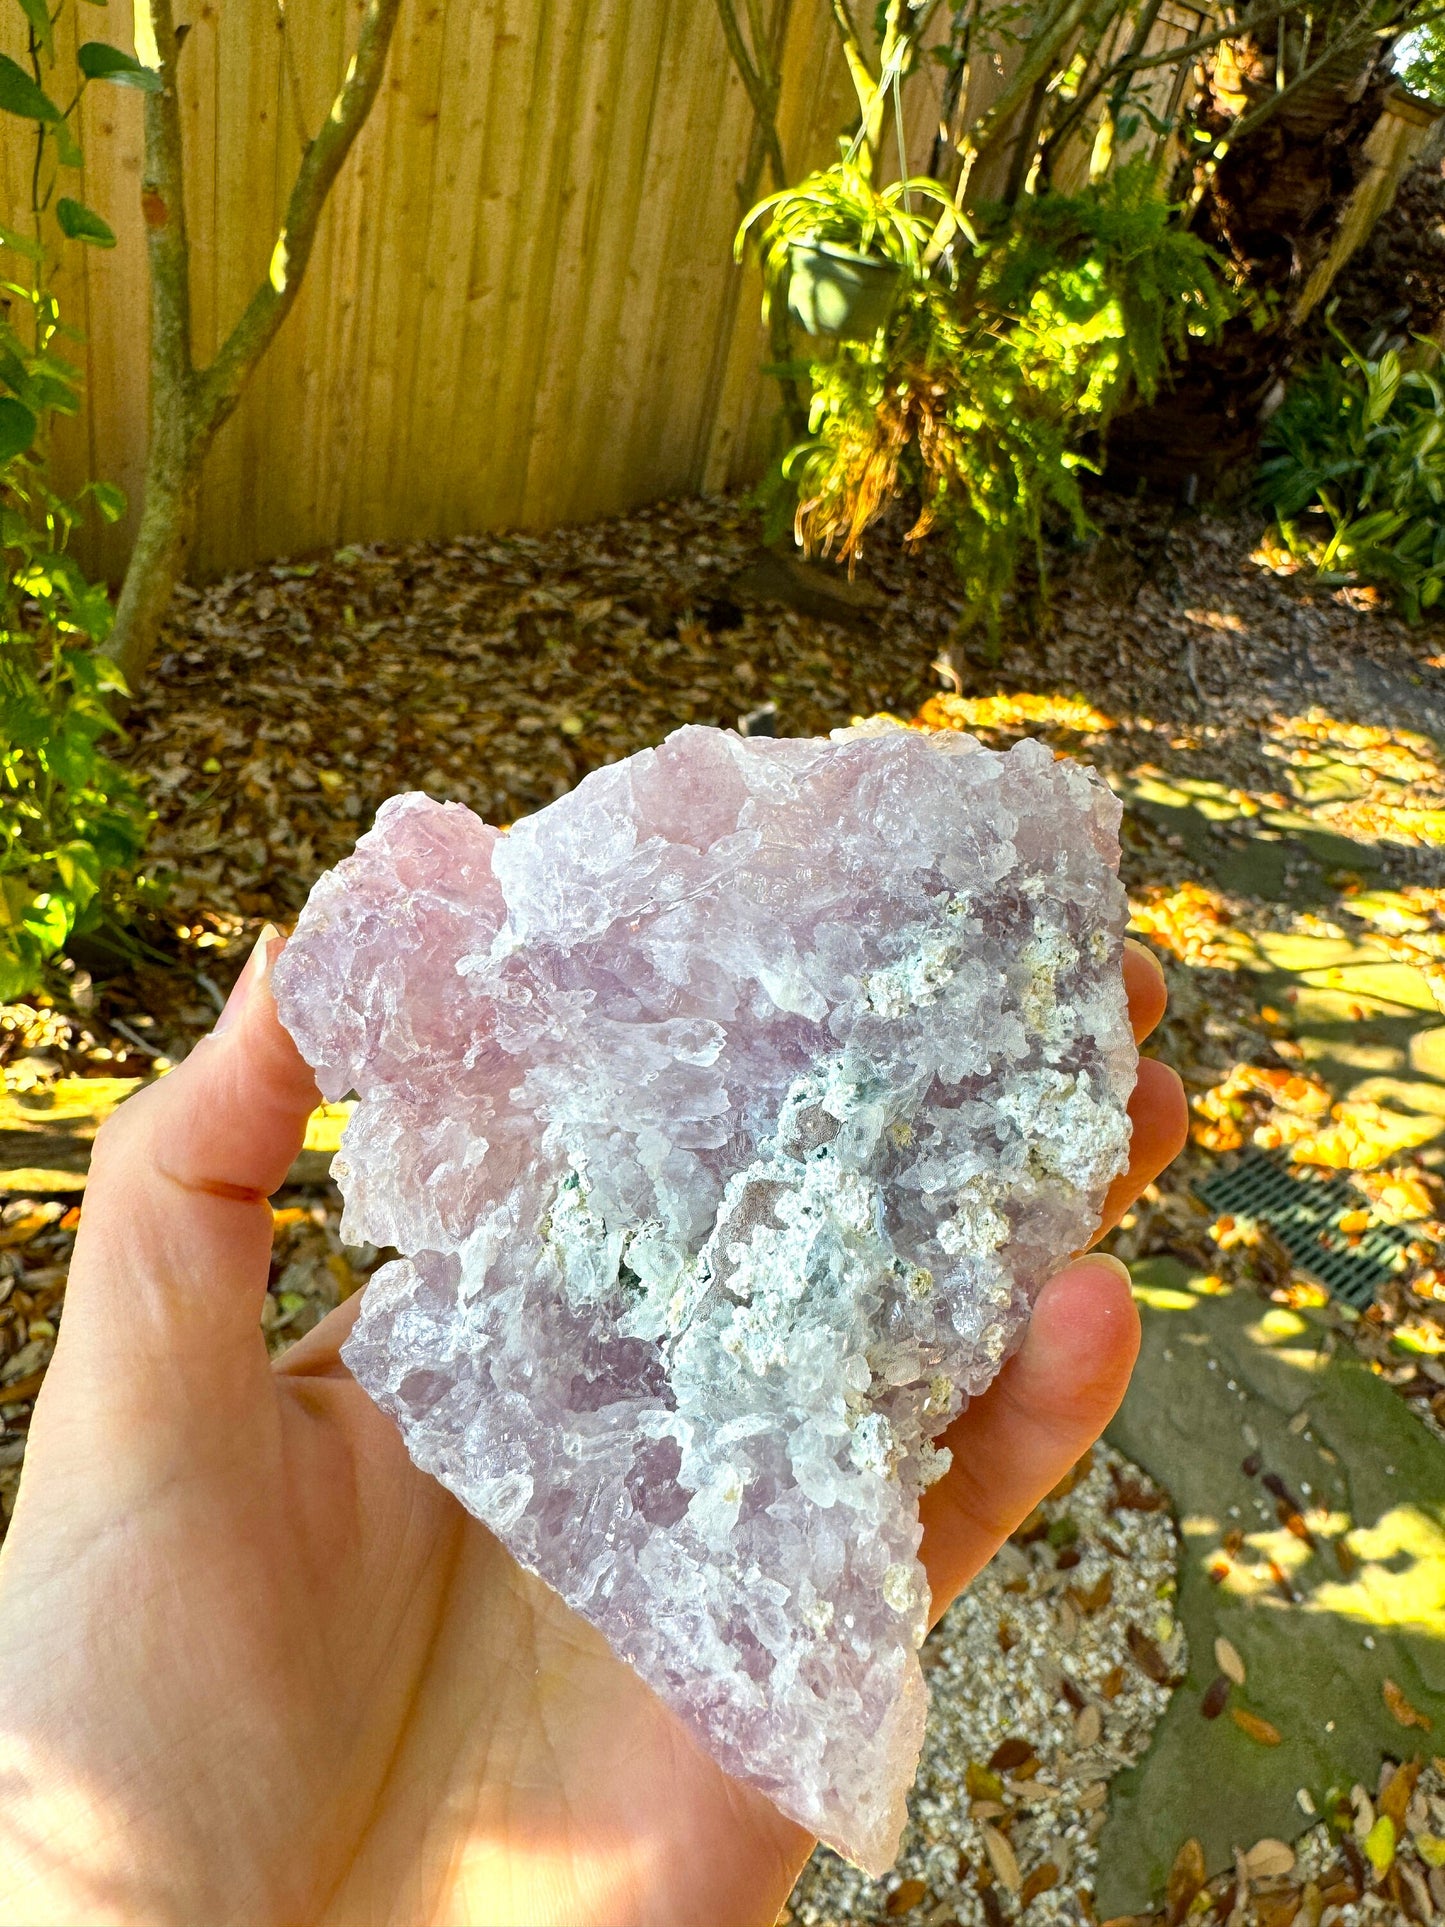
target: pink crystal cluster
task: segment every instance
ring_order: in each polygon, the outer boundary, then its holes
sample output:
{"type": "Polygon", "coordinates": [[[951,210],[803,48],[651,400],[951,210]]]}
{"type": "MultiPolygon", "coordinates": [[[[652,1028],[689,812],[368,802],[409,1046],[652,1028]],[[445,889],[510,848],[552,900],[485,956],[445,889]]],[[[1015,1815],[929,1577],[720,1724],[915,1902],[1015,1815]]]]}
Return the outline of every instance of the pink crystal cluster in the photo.
{"type": "Polygon", "coordinates": [[[1031,741],[994,754],[967,737],[868,727],[826,740],[754,739],[695,726],[606,769],[503,836],[466,809],[413,794],[390,799],[353,855],[318,883],[275,973],[279,1009],[329,1097],[360,1094],[335,1170],[346,1197],[345,1233],[407,1254],[375,1274],[344,1356],[358,1380],[399,1425],[412,1455],[611,1642],[723,1766],[868,1870],[882,1871],[895,1854],[927,1707],[917,1652],[928,1619],[917,1496],[948,1464],[936,1436],[997,1371],[1045,1278],[1094,1229],[1107,1183],[1125,1162],[1135,1055],[1119,973],[1126,904],[1117,876],[1119,805],[1094,774],[1031,741]]]}

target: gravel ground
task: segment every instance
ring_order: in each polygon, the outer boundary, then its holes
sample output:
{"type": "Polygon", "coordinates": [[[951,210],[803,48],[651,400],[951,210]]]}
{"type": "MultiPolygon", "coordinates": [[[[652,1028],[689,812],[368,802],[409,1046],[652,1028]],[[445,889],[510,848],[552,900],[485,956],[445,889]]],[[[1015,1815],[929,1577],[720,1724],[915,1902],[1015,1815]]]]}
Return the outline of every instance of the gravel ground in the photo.
{"type": "Polygon", "coordinates": [[[1170,1694],[1167,1682],[1186,1665],[1183,1635],[1172,1614],[1178,1544],[1165,1497],[1118,1455],[1102,1444],[1008,1544],[947,1613],[923,1649],[933,1705],[908,1828],[896,1868],[881,1881],[868,1878],[824,1848],[817,1851],[790,1899],[790,1917],[802,1927],[862,1927],[901,1916],[934,1927],[994,1927],[1027,1911],[1031,1923],[1090,1918],[1095,1839],[1104,1821],[1108,1778],[1141,1755],[1170,1694]]]}

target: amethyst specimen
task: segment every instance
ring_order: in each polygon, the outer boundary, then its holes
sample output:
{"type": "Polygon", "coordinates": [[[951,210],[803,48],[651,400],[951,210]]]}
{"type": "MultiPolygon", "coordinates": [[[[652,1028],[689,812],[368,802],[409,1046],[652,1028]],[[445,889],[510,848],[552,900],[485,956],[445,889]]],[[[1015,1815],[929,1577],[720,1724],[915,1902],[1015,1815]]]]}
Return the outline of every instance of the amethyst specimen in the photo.
{"type": "Polygon", "coordinates": [[[358,1380],[400,1426],[412,1455],[608,1638],[723,1766],[870,1871],[891,1863],[921,1740],[927,1698],[917,1657],[928,1614],[916,1497],[948,1464],[932,1440],[997,1371],[1045,1278],[1094,1228],[1107,1182],[1125,1163],[1135,1056],[1119,971],[1126,902],[1116,875],[1118,804],[1097,777],[1032,741],[996,754],[965,737],[869,726],[824,740],[748,739],[693,726],[586,781],[503,836],[465,809],[415,794],[391,798],[353,855],[318,883],[275,973],[279,1009],[328,1096],[360,1094],[335,1170],[347,1199],[345,1233],[409,1254],[375,1274],[344,1356],[358,1380]]]}

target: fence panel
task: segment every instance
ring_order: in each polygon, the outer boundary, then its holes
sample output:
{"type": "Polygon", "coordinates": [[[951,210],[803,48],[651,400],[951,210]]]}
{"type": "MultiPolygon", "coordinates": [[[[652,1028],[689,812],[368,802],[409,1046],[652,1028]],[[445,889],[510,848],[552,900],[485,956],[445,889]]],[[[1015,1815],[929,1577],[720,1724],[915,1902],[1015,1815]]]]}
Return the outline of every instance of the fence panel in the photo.
{"type": "MultiPolygon", "coordinates": [[[[756,468],[770,410],[753,276],[734,269],[730,254],[752,125],[750,107],[730,64],[712,0],[406,0],[382,93],[334,191],[299,302],[208,463],[194,566],[197,575],[355,540],[449,534],[501,525],[538,526],[625,510],[652,498],[739,478],[756,468]]],[[[197,356],[208,357],[267,267],[300,142],[330,106],[356,35],[358,0],[286,0],[284,35],[276,0],[185,0],[188,31],[181,64],[197,356]]],[[[83,196],[118,232],[114,251],[69,247],[62,292],[85,341],[88,408],[56,437],[63,478],[106,477],[139,500],[148,404],[140,95],[96,85],[85,96],[83,196]]],[[[799,0],[789,14],[780,127],[791,174],[827,159],[850,96],[825,7],[799,0]]],[[[0,186],[11,223],[28,200],[29,139],[23,122],[0,115],[0,186]]],[[[83,21],[85,34],[132,45],[129,0],[83,21]]],[[[129,548],[129,523],[94,537],[89,561],[114,576],[129,548]]]]}

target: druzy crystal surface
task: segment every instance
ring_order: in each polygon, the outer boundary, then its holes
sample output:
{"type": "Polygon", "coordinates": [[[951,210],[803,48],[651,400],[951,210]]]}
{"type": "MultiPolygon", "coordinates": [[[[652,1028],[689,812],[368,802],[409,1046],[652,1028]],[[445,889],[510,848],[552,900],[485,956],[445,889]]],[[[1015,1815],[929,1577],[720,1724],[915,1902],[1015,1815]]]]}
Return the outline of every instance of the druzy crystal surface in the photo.
{"type": "Polygon", "coordinates": [[[346,1195],[345,1235],[406,1253],[372,1278],[345,1360],[402,1431],[411,1454],[610,1641],[722,1766],[869,1870],[891,1863],[921,1742],[927,1697],[917,1656],[927,1615],[917,1496],[948,1464],[933,1440],[997,1371],[1045,1278],[1095,1227],[1105,1186],[1125,1162],[1135,1056],[1119,972],[1126,900],[1116,875],[1118,804],[1096,776],[1032,741],[995,754],[968,738],[894,728],[774,741],[692,727],[586,778],[573,792],[501,835],[465,808],[414,794],[391,798],[353,855],[318,883],[275,972],[279,1008],[328,1096],[360,1095],[334,1170],[346,1195]]]}

